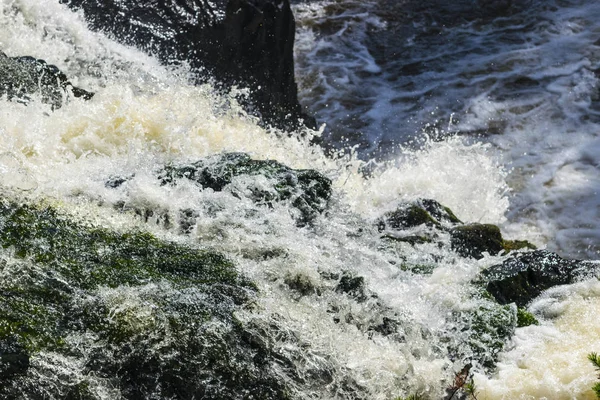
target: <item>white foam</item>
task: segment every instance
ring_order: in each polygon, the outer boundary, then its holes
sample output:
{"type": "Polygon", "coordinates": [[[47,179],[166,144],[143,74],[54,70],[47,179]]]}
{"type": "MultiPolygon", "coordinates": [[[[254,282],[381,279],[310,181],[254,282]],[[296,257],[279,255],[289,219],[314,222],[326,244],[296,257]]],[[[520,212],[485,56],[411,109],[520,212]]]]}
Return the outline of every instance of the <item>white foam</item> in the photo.
{"type": "Polygon", "coordinates": [[[540,327],[534,325],[524,328],[518,328],[508,351],[503,352],[496,372],[492,377],[476,374],[477,399],[591,399],[595,398],[591,388],[598,380],[596,371],[587,358],[588,353],[597,352],[600,347],[600,323],[597,316],[600,311],[600,282],[593,280],[568,287],[551,290],[531,305],[530,309],[540,316],[546,315],[553,319],[541,319],[540,327]]]}

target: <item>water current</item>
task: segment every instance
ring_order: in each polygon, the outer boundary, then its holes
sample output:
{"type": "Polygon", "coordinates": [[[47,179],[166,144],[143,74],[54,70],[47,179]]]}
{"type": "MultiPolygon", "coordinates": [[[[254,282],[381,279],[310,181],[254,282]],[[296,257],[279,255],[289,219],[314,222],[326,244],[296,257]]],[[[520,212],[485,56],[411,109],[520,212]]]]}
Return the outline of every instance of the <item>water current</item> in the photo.
{"type": "MultiPolygon", "coordinates": [[[[597,153],[600,149],[597,92],[600,49],[600,4],[593,1],[531,1],[503,17],[470,16],[458,19],[451,6],[447,14],[405,2],[312,1],[294,4],[298,25],[296,57],[301,100],[327,125],[320,132],[292,135],[260,127],[253,117],[246,115],[231,96],[217,95],[210,85],[192,86],[185,66],[165,68],[152,57],[88,29],[84,17],[53,0],[0,0],[0,49],[10,56],[29,55],[59,66],[76,85],[96,93],[91,101],[72,98],[57,111],[35,99],[27,105],[0,99],[0,191],[23,201],[46,201],[75,218],[90,220],[117,231],[138,227],[165,239],[224,252],[260,289],[256,310],[240,313],[239,319],[266,327],[277,324],[297,340],[279,343],[277,350],[295,360],[298,373],[311,384],[291,386],[297,399],[391,399],[416,393],[432,399],[442,398],[444,386],[473,354],[460,346],[469,338],[468,323],[456,317],[489,304],[475,297],[471,281],[482,269],[505,259],[489,255],[481,260],[466,259],[434,244],[381,246],[377,230],[364,227],[402,199],[433,198],[450,207],[465,222],[498,223],[507,237],[523,238],[566,256],[597,259],[600,248],[600,207],[597,153]],[[234,182],[230,192],[199,191],[195,185],[161,186],[153,174],[157,167],[230,151],[244,151],[257,159],[276,159],[294,168],[317,168],[333,180],[334,193],[330,210],[310,227],[299,228],[286,205],[260,208],[242,195],[249,182],[234,182]],[[181,209],[194,209],[200,216],[192,234],[182,235],[152,217],[147,221],[113,208],[118,203],[174,215],[181,209]],[[342,272],[363,277],[371,297],[362,303],[336,292],[328,276],[342,272]],[[284,284],[289,277],[303,276],[321,295],[298,296],[284,284]],[[402,321],[397,334],[386,336],[364,329],[386,317],[402,321]],[[419,275],[397,268],[404,263],[437,265],[432,274],[419,275]],[[335,158],[309,143],[312,135],[322,134],[328,146],[341,150],[335,158]],[[105,185],[110,176],[133,176],[117,190],[105,185]],[[314,377],[328,370],[330,380],[314,377]],[[459,359],[448,348],[461,348],[459,359]],[[334,321],[332,313],[347,317],[334,321]]],[[[492,371],[476,364],[474,378],[478,399],[592,399],[596,375],[585,355],[600,350],[600,281],[593,280],[551,290],[529,305],[541,324],[518,329],[492,371]]],[[[144,313],[143,289],[124,287],[98,290],[95,296],[115,302],[115,308],[144,313]]],[[[83,374],[78,361],[46,353],[31,361],[34,369],[47,374],[83,374]]],[[[119,393],[99,380],[93,384],[98,398],[121,399],[119,393]]],[[[19,264],[9,248],[0,251],[4,264],[19,264]]],[[[86,337],[70,337],[70,342],[85,343],[86,337]]]]}

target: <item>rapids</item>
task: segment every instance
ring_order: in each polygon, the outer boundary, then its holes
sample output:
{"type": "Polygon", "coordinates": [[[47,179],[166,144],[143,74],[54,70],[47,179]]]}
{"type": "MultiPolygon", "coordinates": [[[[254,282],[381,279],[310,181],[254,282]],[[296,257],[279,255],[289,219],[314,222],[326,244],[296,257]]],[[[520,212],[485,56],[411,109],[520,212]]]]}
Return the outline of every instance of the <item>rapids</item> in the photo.
{"type": "MultiPolygon", "coordinates": [[[[368,49],[367,37],[371,29],[384,30],[390,24],[373,3],[315,2],[299,4],[298,73],[303,98],[329,127],[294,135],[262,127],[235,102],[245,88],[220,96],[210,85],[192,86],[185,66],[163,67],[152,57],[87,29],[84,17],[53,0],[0,0],[0,49],[10,56],[31,55],[57,65],[75,85],[96,93],[91,101],[72,98],[57,111],[35,99],[27,105],[0,99],[0,193],[21,202],[47,202],[72,219],[88,221],[121,233],[133,228],[152,232],[156,237],[225,254],[259,288],[253,309],[236,311],[236,318],[268,336],[277,352],[292,360],[302,383],[288,381],[294,399],[394,399],[417,393],[431,399],[443,398],[445,388],[476,350],[466,345],[474,334],[469,313],[491,306],[470,282],[486,267],[500,263],[506,257],[489,255],[480,260],[466,259],[434,243],[383,245],[373,224],[378,217],[396,207],[399,200],[433,198],[450,207],[462,221],[500,224],[510,237],[525,238],[566,254],[597,258],[599,229],[592,217],[598,211],[595,114],[585,121],[579,115],[596,105],[592,100],[596,46],[567,65],[546,70],[538,57],[530,63],[540,68],[526,73],[548,84],[525,99],[488,97],[492,90],[503,91],[504,85],[492,85],[474,94],[472,82],[485,79],[510,80],[525,70],[486,69],[464,79],[465,87],[439,97],[418,94],[432,89],[417,87],[409,94],[387,83],[381,75],[390,73],[368,49]],[[310,226],[298,227],[288,204],[278,202],[269,208],[253,204],[245,194],[249,185],[267,187],[268,181],[235,180],[227,191],[200,190],[192,183],[164,187],[154,177],[155,170],[169,163],[186,163],[220,152],[246,152],[256,159],[274,159],[294,168],[314,168],[332,179],[334,192],[329,209],[310,226]],[[200,216],[190,235],[168,228],[157,214],[145,219],[115,210],[114,204],[161,210],[161,215],[176,216],[181,209],[192,209],[200,216]],[[368,297],[364,302],[339,292],[330,277],[343,273],[363,277],[368,297]],[[366,108],[357,107],[354,96],[345,92],[350,82],[370,86],[373,78],[381,89],[367,93],[366,108]],[[453,133],[485,129],[499,114],[506,125],[503,135],[476,138],[453,133]],[[366,327],[380,325],[388,318],[400,322],[395,334],[383,335],[366,327]],[[301,296],[289,287],[294,278],[308,281],[315,293],[301,296]],[[332,156],[309,143],[315,134],[340,150],[332,156]],[[437,266],[431,274],[417,274],[399,267],[404,264],[437,266]],[[107,178],[130,175],[131,179],[117,189],[106,186],[107,178]],[[547,120],[546,103],[561,105],[562,116],[547,120]],[[572,125],[558,122],[563,116],[578,116],[572,125]],[[331,55],[332,50],[352,58],[340,61],[331,55]],[[313,29],[327,19],[329,32],[313,29]],[[421,133],[421,124],[441,125],[421,133]],[[371,119],[353,125],[358,114],[371,119]],[[339,78],[338,86],[318,82],[339,78]],[[393,151],[377,151],[393,142],[393,151]],[[408,104],[419,98],[418,111],[408,104]],[[458,97],[464,105],[448,106],[458,97]],[[341,68],[337,78],[330,69],[341,68]],[[569,102],[568,92],[579,102],[569,102]],[[370,160],[373,153],[386,156],[370,160]]],[[[473,365],[477,399],[547,398],[552,399],[591,399],[596,374],[586,358],[587,353],[600,350],[600,281],[592,280],[550,290],[529,306],[541,325],[519,328],[500,354],[497,369],[473,365]]],[[[582,8],[573,0],[557,11],[545,10],[549,28],[532,33],[532,52],[549,56],[558,44],[550,39],[536,46],[534,38],[550,34],[556,21],[585,48],[598,27],[587,27],[600,10],[593,2],[582,8]]],[[[134,312],[141,326],[153,313],[149,295],[173,290],[165,286],[99,288],[93,295],[112,307],[115,315],[124,310],[134,312]]],[[[31,367],[50,386],[63,375],[84,376],[83,360],[47,351],[34,356],[31,367]]],[[[491,31],[514,29],[510,20],[481,26],[459,25],[450,33],[462,38],[483,37],[491,31]]],[[[20,260],[11,249],[1,249],[2,280],[28,269],[30,260],[20,260]]],[[[123,399],[116,387],[98,378],[91,386],[96,399],[123,399]]],[[[86,347],[91,339],[83,335],[66,338],[69,344],[86,347]]],[[[494,55],[494,61],[519,52],[511,45],[499,46],[503,53],[494,55]]],[[[273,367],[277,378],[288,380],[284,364],[273,367]]],[[[447,72],[440,72],[431,86],[450,80],[447,72]]],[[[439,62],[451,64],[460,60],[438,55],[439,62]]],[[[484,63],[482,55],[473,57],[474,64],[484,63]]],[[[449,43],[444,54],[457,54],[449,43]]],[[[418,44],[419,35],[405,39],[418,44]]]]}

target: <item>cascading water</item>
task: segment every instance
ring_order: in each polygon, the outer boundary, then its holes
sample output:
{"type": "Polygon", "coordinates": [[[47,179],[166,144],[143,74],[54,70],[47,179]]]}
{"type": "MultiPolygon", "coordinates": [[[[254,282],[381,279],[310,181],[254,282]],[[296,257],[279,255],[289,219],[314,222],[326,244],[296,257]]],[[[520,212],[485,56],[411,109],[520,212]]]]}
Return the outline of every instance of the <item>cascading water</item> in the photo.
{"type": "MultiPolygon", "coordinates": [[[[529,236],[509,207],[521,204],[509,190],[531,198],[526,179],[520,192],[515,173],[502,169],[501,143],[519,137],[515,132],[486,144],[458,137],[426,141],[416,150],[406,149],[396,162],[372,168],[353,155],[325,156],[321,149],[310,144],[312,131],[297,136],[262,128],[236,104],[236,95],[218,95],[210,85],[190,86],[185,66],[168,69],[149,56],[89,30],[83,17],[54,0],[0,0],[0,49],[10,56],[27,55],[47,60],[65,72],[73,84],[96,93],[89,102],[68,95],[62,108],[54,110],[35,97],[27,104],[0,99],[0,187],[4,204],[47,205],[62,217],[36,213],[40,222],[65,220],[114,232],[125,244],[133,237],[128,232],[140,230],[178,246],[223,254],[249,283],[238,283],[244,293],[212,292],[203,284],[189,284],[184,278],[155,280],[151,258],[137,278],[85,287],[87,277],[77,286],[69,282],[69,256],[56,265],[32,256],[22,258],[17,243],[0,250],[2,293],[35,280],[55,279],[65,293],[73,293],[68,310],[84,310],[81,324],[94,325],[94,309],[106,309],[104,324],[117,327],[125,321],[126,331],[109,330],[108,336],[73,325],[58,344],[34,349],[26,373],[16,378],[12,395],[22,389],[24,398],[68,398],[75,388],[93,399],[135,398],[135,393],[145,393],[148,398],[182,398],[167,391],[171,380],[147,392],[128,392],[111,374],[113,364],[100,365],[103,357],[131,360],[133,350],[117,346],[127,336],[164,335],[143,351],[159,360],[156,375],[171,368],[184,377],[187,370],[204,372],[194,354],[168,353],[185,339],[212,357],[212,353],[175,329],[172,320],[196,326],[203,312],[235,316],[211,319],[196,332],[221,338],[240,328],[264,363],[227,341],[238,370],[251,369],[274,394],[249,394],[255,383],[249,379],[248,393],[229,398],[362,399],[394,399],[416,394],[433,399],[443,398],[455,375],[470,362],[478,399],[547,398],[593,398],[591,389],[596,377],[585,355],[600,350],[600,327],[595,317],[600,309],[600,283],[595,279],[549,290],[529,306],[541,323],[516,329],[506,346],[502,327],[515,328],[515,305],[500,306],[485,296],[474,282],[483,269],[503,262],[507,256],[463,257],[451,250],[448,230],[408,233],[436,235],[435,240],[416,243],[383,239],[376,220],[403,202],[432,197],[452,209],[461,221],[499,224],[515,238],[529,236]],[[258,160],[276,160],[293,169],[315,169],[332,180],[332,195],[325,212],[305,224],[300,207],[287,198],[277,199],[278,176],[242,174],[233,177],[222,190],[203,187],[192,179],[179,179],[174,186],[157,179],[167,165],[176,168],[231,152],[243,152],[258,160]],[[227,301],[228,296],[252,300],[227,301]],[[366,179],[361,170],[373,169],[366,179]],[[197,306],[211,311],[189,311],[197,306]],[[188,314],[199,318],[189,323],[188,314]]],[[[228,398],[227,384],[198,373],[204,380],[208,398],[228,398]]],[[[360,51],[357,57],[369,73],[379,73],[376,62],[360,51]]],[[[374,22],[371,9],[351,17],[367,25],[374,22]]],[[[9,214],[1,214],[1,229],[8,229],[9,214]]],[[[98,254],[114,249],[108,237],[98,254]]],[[[476,124],[466,117],[457,124],[476,124]]],[[[115,377],[132,372],[120,368],[115,377]]],[[[151,383],[135,375],[141,386],[151,383]]],[[[321,3],[310,3],[317,14],[321,3]]],[[[385,123],[387,136],[394,124],[385,123]]],[[[156,244],[158,254],[169,253],[156,244]]],[[[43,250],[46,243],[32,243],[43,250]]]]}

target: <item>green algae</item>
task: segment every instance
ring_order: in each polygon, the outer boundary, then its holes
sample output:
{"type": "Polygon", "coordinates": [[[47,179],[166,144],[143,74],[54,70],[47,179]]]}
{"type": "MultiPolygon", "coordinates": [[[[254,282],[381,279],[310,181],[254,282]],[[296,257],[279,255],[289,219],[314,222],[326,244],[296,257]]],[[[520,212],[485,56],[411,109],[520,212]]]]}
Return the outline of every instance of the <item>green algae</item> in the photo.
{"type": "Polygon", "coordinates": [[[535,250],[538,248],[527,240],[504,240],[503,243],[504,250],[507,252],[526,249],[531,250],[535,250]]]}
{"type": "Polygon", "coordinates": [[[84,289],[91,289],[101,285],[112,287],[127,284],[132,285],[143,284],[160,279],[183,280],[195,283],[221,283],[250,285],[240,278],[231,262],[222,255],[214,252],[190,248],[185,246],[160,240],[148,233],[142,232],[117,233],[101,228],[76,224],[50,207],[4,203],[0,204],[0,246],[12,249],[18,257],[30,259],[34,262],[48,264],[58,271],[72,284],[84,289]]]}
{"type": "Polygon", "coordinates": [[[539,322],[534,315],[525,309],[518,306],[517,311],[517,327],[524,327],[532,325],[539,325],[539,322]]]}
{"type": "Polygon", "coordinates": [[[234,398],[243,392],[265,399],[289,399],[284,384],[265,372],[271,359],[269,350],[247,344],[244,324],[235,323],[234,311],[250,305],[256,286],[236,271],[233,264],[221,254],[161,240],[148,233],[135,231],[122,233],[75,221],[51,207],[38,204],[22,204],[5,200],[0,202],[0,244],[5,254],[15,257],[9,262],[0,260],[0,271],[5,277],[0,283],[0,396],[11,398],[25,393],[35,398],[51,392],[58,398],[97,399],[99,395],[86,379],[87,374],[106,382],[124,398],[191,398],[203,395],[216,399],[234,398]],[[51,383],[36,383],[35,374],[29,377],[30,359],[43,354],[57,354],[63,357],[80,358],[83,363],[82,377],[63,380],[58,373],[51,383]],[[257,352],[266,352],[261,365],[257,365],[257,352]],[[82,339],[89,350],[84,356],[80,349],[82,339]]]}

